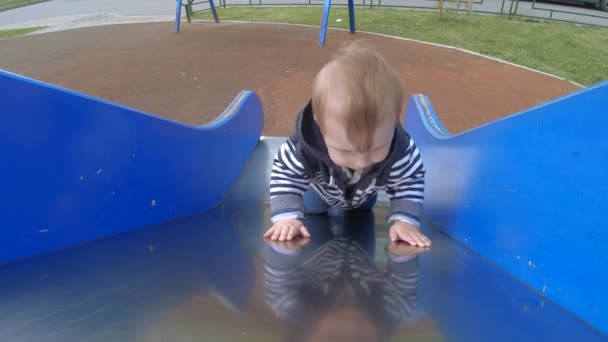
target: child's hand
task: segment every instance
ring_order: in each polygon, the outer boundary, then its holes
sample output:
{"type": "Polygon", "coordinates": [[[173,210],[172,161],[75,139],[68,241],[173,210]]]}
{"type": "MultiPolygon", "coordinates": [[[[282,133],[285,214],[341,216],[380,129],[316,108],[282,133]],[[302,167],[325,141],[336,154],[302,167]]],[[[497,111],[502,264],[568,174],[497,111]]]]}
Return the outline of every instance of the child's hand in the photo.
{"type": "Polygon", "coordinates": [[[264,234],[264,238],[270,238],[271,240],[286,241],[291,241],[294,237],[299,235],[307,238],[311,237],[308,231],[301,221],[296,219],[287,219],[278,221],[264,234]]]}
{"type": "Polygon", "coordinates": [[[411,224],[399,221],[395,221],[391,227],[389,233],[391,241],[395,241],[402,240],[408,243],[413,246],[424,247],[431,247],[431,242],[425,235],[420,232],[419,228],[411,224]]]}

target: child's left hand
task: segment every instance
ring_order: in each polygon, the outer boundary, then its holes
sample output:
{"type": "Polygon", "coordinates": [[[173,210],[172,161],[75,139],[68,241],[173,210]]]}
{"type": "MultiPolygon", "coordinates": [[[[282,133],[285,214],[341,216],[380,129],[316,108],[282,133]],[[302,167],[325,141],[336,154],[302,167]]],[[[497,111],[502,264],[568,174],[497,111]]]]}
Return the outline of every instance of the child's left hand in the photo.
{"type": "Polygon", "coordinates": [[[391,241],[395,241],[402,240],[408,243],[413,246],[424,247],[431,247],[431,241],[425,235],[420,232],[419,228],[411,224],[399,221],[395,221],[391,227],[389,234],[391,241]]]}

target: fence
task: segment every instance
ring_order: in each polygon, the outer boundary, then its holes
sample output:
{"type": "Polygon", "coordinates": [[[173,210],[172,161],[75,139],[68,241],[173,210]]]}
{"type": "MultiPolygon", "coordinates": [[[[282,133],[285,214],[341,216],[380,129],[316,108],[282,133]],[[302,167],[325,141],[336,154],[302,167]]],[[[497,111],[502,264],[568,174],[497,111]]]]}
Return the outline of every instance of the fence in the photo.
{"type": "MultiPolygon", "coordinates": [[[[520,0],[443,0],[442,6],[464,12],[468,11],[476,13],[512,16],[566,22],[589,25],[608,27],[608,12],[601,11],[599,2],[603,2],[608,0],[599,0],[595,7],[554,2],[542,2],[535,0],[528,1],[520,0]]],[[[373,8],[378,7],[437,11],[440,5],[439,0],[356,0],[356,6],[373,8]]],[[[323,5],[323,0],[220,0],[216,5],[226,8],[232,6],[308,6],[323,5]]],[[[347,5],[346,0],[331,1],[333,5],[347,5]]]]}

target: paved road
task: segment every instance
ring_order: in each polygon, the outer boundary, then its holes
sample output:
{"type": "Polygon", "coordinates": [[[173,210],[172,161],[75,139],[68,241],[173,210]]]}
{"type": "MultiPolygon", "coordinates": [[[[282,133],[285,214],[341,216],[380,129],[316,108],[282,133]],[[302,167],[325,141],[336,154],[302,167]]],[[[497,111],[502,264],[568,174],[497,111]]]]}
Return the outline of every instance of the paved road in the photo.
{"type": "Polygon", "coordinates": [[[170,0],[145,0],[145,4],[141,1],[107,0],[52,0],[46,2],[18,8],[6,11],[0,12],[0,28],[27,26],[32,24],[53,25],[70,21],[101,20],[105,19],[112,20],[125,16],[139,18],[146,17],[155,18],[164,17],[168,18],[175,14],[175,2],[170,0]]]}
{"type": "Polygon", "coordinates": [[[608,12],[603,12],[596,8],[588,6],[571,4],[572,5],[565,5],[549,2],[538,2],[534,4],[530,1],[522,2],[519,3],[518,14],[524,15],[528,15],[546,18],[552,17],[553,19],[566,20],[582,23],[608,26],[608,12]],[[562,11],[573,12],[571,13],[560,13],[554,11],[562,11]]]}
{"type": "MultiPolygon", "coordinates": [[[[0,12],[0,29],[5,28],[39,25],[53,26],[57,29],[65,28],[71,26],[86,26],[101,22],[161,20],[170,20],[175,10],[174,0],[146,0],[145,5],[140,1],[106,0],[52,0],[46,2],[16,9],[0,12]]],[[[533,5],[532,1],[520,1],[517,14],[548,18],[576,21],[576,22],[608,26],[608,13],[586,6],[568,5],[546,2],[533,5]],[[569,13],[551,12],[555,10],[573,12],[569,13]]],[[[473,9],[477,11],[498,12],[508,12],[511,5],[510,0],[506,0],[503,7],[503,0],[476,0],[473,9]]],[[[437,2],[426,0],[382,0],[383,5],[407,5],[420,7],[435,8],[437,2]]],[[[262,0],[262,4],[266,2],[292,4],[299,2],[304,5],[308,4],[309,0],[262,0]]],[[[249,4],[251,0],[227,0],[227,4],[249,4]]],[[[321,4],[323,0],[310,0],[314,4],[321,4]]],[[[345,3],[347,0],[334,0],[333,3],[345,3]]],[[[455,7],[455,3],[449,3],[448,7],[455,7]]],[[[253,0],[254,4],[261,0],[253,0]]],[[[356,1],[361,4],[364,0],[356,1]]],[[[368,5],[370,0],[365,0],[368,5]]]]}

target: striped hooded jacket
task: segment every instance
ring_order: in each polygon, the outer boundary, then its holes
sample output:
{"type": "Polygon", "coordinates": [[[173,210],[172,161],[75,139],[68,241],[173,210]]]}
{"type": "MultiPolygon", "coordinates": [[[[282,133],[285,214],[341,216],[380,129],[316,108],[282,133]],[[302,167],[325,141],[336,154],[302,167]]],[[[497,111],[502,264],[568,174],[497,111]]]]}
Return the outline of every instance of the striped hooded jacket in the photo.
{"type": "Polygon", "coordinates": [[[411,137],[399,124],[396,125],[393,138],[388,155],[383,162],[375,164],[363,174],[358,182],[349,185],[341,167],[334,164],[330,158],[320,130],[314,119],[310,101],[297,118],[295,133],[282,145],[273,162],[270,185],[271,213],[273,222],[283,219],[302,219],[305,213],[302,195],[310,188],[331,206],[343,209],[355,209],[364,203],[372,196],[383,190],[388,194],[391,204],[387,218],[389,222],[396,220],[419,225],[423,199],[424,199],[425,171],[420,153],[411,137]]]}

